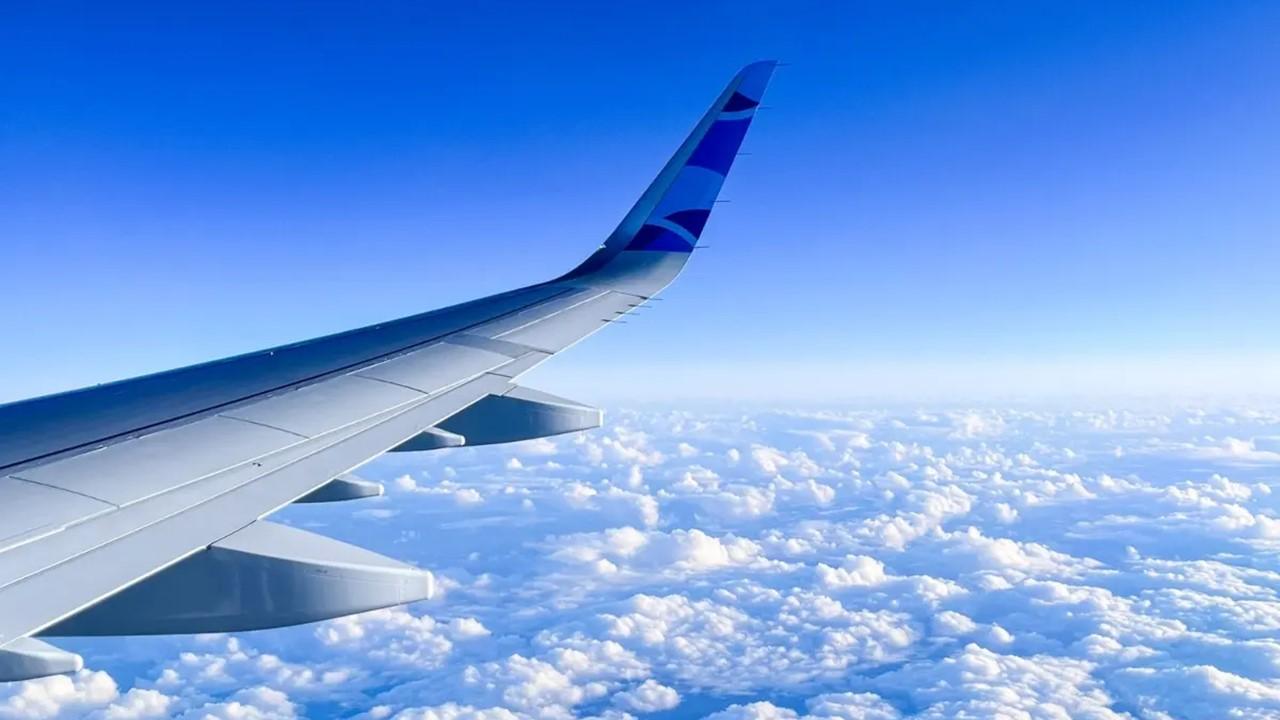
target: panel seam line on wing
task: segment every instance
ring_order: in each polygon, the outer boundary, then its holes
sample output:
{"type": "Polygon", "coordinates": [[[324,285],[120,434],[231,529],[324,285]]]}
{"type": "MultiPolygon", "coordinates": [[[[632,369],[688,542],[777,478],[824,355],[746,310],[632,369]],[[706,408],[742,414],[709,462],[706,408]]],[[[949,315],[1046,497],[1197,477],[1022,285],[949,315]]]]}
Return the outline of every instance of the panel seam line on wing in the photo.
{"type": "MultiPolygon", "coordinates": [[[[12,474],[7,476],[22,482],[72,494],[105,504],[118,509],[120,505],[111,501],[79,491],[50,484],[12,474]]],[[[5,550],[11,549],[6,546],[5,550]]]]}
{"type": "Polygon", "coordinates": [[[312,437],[297,432],[263,422],[221,413],[214,416],[261,427],[286,433],[305,440],[310,440],[312,437]]]}

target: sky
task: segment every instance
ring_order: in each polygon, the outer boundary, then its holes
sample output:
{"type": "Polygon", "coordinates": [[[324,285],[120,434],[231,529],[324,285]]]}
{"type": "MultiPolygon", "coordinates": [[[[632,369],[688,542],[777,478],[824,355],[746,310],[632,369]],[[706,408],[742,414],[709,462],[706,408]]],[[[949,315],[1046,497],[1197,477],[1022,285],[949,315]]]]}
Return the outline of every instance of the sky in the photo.
{"type": "Polygon", "coordinates": [[[371,323],[554,277],[601,242],[736,69],[758,58],[784,61],[728,183],[695,261],[655,310],[609,330],[538,372],[550,389],[617,399],[831,399],[868,395],[962,397],[1135,393],[1155,396],[1280,393],[1277,265],[1280,51],[1273,38],[1280,8],[1265,2],[1193,3],[435,3],[174,5],[63,3],[5,6],[0,33],[0,225],[8,299],[0,330],[11,350],[0,357],[0,398],[13,399],[159,370],[371,323]]]}
{"type": "Polygon", "coordinates": [[[603,428],[522,443],[382,455],[356,471],[387,489],[381,498],[284,508],[269,519],[357,545],[433,572],[438,593],[429,601],[285,629],[195,636],[56,639],[87,662],[74,674],[0,685],[0,720],[579,720],[941,720],[955,717],[1110,720],[1280,718],[1280,356],[1276,176],[1280,151],[1280,4],[1244,2],[434,3],[0,4],[0,267],[4,272],[0,401],[116,379],[348,329],[551,278],[575,265],[603,240],[737,68],[758,58],[783,60],[771,87],[694,259],[659,303],[521,378],[525,384],[603,407],[603,428]]]}

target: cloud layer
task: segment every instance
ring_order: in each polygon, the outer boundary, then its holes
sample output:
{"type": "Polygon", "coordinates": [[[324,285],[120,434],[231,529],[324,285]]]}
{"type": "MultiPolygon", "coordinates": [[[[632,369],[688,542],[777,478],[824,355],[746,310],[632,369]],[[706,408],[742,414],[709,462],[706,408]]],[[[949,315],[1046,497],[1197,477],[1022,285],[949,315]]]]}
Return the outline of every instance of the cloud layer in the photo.
{"type": "Polygon", "coordinates": [[[1280,414],[1262,410],[1089,411],[980,408],[942,411],[623,412],[600,431],[516,445],[383,458],[362,473],[388,482],[387,497],[332,507],[290,507],[280,519],[430,567],[444,590],[435,601],[297,628],[229,636],[69,642],[89,658],[90,671],[0,687],[0,718],[266,718],[331,717],[452,719],[685,717],[746,718],[1280,718],[1280,493],[1280,414]]]}

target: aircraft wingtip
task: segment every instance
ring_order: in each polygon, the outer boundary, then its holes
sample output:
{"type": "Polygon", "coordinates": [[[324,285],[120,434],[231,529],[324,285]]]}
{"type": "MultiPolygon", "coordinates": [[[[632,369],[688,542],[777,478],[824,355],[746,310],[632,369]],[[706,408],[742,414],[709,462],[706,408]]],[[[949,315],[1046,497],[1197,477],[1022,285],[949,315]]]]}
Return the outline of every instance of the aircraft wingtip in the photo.
{"type": "Polygon", "coordinates": [[[775,69],[779,65],[777,60],[761,60],[749,64],[742,68],[738,75],[737,92],[757,102],[762,98],[766,87],[775,69]]]}

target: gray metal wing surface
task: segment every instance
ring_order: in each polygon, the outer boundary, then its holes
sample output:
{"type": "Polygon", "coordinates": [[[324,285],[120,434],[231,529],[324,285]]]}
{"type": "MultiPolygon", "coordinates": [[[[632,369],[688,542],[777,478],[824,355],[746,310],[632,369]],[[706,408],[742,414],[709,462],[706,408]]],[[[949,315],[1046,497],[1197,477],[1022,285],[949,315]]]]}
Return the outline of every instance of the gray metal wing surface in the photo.
{"type": "Polygon", "coordinates": [[[608,240],[582,264],[561,278],[467,303],[322,338],[162,373],[0,406],[0,681],[76,670],[82,661],[36,637],[232,631],[307,622],[427,598],[433,590],[430,573],[333,540],[263,520],[291,502],[333,501],[379,494],[382,489],[349,473],[382,453],[504,442],[586,429],[601,424],[599,410],[516,385],[519,375],[632,311],[672,281],[690,257],[775,66],[764,61],[745,67],[727,87],[608,240]]]}

